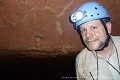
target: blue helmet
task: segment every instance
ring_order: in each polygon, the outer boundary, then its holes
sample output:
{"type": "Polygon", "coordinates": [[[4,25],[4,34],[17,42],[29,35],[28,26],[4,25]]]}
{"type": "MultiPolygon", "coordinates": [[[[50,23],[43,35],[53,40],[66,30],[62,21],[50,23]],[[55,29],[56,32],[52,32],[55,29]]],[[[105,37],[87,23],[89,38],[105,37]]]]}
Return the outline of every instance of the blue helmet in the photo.
{"type": "Polygon", "coordinates": [[[70,20],[73,24],[75,28],[76,30],[78,26],[84,23],[94,20],[105,18],[109,20],[110,22],[111,18],[111,17],[108,12],[105,8],[104,6],[97,2],[92,2],[94,1],[90,2],[87,2],[80,6],[76,11],[75,13],[74,11],[74,13],[70,15],[70,20]]]}

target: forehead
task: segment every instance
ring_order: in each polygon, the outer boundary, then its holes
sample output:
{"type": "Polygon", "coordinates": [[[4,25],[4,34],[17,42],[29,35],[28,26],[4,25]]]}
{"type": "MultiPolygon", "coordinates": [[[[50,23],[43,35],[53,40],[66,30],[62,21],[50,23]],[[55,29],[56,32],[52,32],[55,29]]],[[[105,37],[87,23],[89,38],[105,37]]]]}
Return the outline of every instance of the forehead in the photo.
{"type": "Polygon", "coordinates": [[[85,23],[80,26],[80,28],[83,28],[88,26],[97,25],[101,25],[103,24],[99,21],[101,20],[92,20],[94,21],[90,21],[85,23]]]}

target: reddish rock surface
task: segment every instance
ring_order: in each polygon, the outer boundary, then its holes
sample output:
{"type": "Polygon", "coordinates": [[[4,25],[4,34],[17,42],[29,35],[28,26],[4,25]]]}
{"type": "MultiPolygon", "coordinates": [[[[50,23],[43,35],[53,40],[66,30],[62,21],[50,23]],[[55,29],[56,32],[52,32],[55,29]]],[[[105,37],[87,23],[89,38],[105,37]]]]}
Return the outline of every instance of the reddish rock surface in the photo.
{"type": "MultiPolygon", "coordinates": [[[[79,39],[79,35],[77,33],[73,28],[68,19],[70,14],[81,4],[87,0],[82,1],[80,0],[35,0],[0,0],[0,49],[25,50],[33,50],[53,52],[59,52],[64,54],[67,53],[76,51],[80,51],[83,47],[79,39]]],[[[119,11],[120,5],[120,1],[116,0],[111,1],[107,0],[95,0],[102,3],[103,3],[113,17],[113,22],[112,20],[113,26],[112,34],[115,35],[119,35],[119,27],[120,23],[119,21],[119,17],[120,9],[119,11]]]]}

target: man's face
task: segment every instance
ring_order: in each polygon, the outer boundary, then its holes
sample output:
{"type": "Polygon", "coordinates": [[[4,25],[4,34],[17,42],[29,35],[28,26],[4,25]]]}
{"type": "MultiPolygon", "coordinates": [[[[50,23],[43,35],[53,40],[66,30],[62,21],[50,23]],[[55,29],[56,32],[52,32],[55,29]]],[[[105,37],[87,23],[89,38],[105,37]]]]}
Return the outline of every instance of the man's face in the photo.
{"type": "MultiPolygon", "coordinates": [[[[89,50],[93,50],[91,51],[101,49],[101,47],[103,47],[105,43],[107,36],[106,37],[106,32],[104,28],[104,27],[100,21],[101,20],[95,20],[88,22],[81,25],[80,27],[81,35],[83,39],[84,42],[89,50]]],[[[108,31],[109,34],[111,31],[108,31]]],[[[111,24],[110,27],[111,29],[111,24]]]]}

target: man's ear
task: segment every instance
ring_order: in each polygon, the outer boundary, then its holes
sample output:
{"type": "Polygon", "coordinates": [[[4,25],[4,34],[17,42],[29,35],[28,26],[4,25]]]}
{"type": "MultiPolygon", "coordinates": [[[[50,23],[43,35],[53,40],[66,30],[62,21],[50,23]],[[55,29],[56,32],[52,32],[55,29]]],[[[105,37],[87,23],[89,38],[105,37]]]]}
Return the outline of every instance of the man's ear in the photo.
{"type": "Polygon", "coordinates": [[[106,25],[109,35],[111,32],[112,25],[111,22],[107,22],[109,23],[106,23],[106,25]]]}

